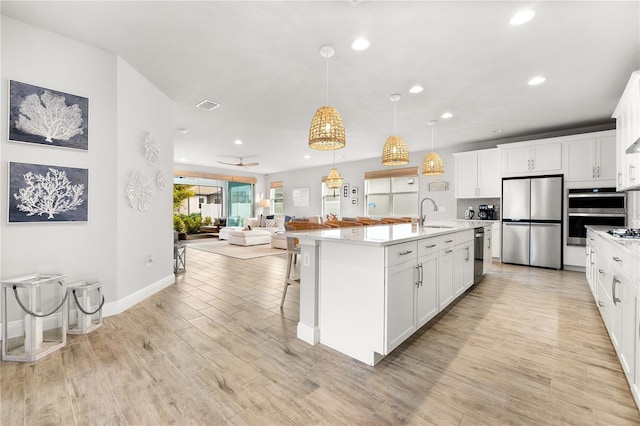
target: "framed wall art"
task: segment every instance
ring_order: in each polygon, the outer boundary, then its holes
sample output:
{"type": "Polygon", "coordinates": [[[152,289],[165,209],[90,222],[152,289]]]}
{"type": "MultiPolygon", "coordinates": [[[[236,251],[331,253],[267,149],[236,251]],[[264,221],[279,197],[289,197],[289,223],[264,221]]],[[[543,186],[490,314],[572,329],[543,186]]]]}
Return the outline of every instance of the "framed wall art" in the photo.
{"type": "Polygon", "coordinates": [[[10,162],[9,164],[8,219],[9,223],[22,222],[76,222],[88,221],[88,170],[84,169],[46,165],[10,162]]]}
{"type": "Polygon", "coordinates": [[[8,137],[10,141],[84,150],[88,150],[88,110],[89,102],[87,98],[20,82],[9,80],[9,104],[8,137]]]}
{"type": "Polygon", "coordinates": [[[299,187],[297,188],[293,188],[292,193],[293,205],[296,207],[309,207],[309,187],[299,187]]]}

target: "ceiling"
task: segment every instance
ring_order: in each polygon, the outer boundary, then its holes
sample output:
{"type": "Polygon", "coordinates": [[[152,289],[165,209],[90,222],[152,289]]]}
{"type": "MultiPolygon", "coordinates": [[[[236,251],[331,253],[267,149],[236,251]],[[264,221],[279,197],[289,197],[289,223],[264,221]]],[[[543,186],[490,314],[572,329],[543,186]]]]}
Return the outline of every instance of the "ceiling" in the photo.
{"type": "Polygon", "coordinates": [[[329,61],[329,103],[340,111],[346,128],[347,146],[335,153],[337,163],[379,157],[386,138],[394,133],[394,107],[389,95],[398,93],[396,132],[403,136],[411,153],[431,149],[430,120],[439,119],[434,131],[436,149],[556,131],[612,123],[610,117],[632,71],[640,68],[640,10],[638,1],[491,1],[411,1],[137,1],[133,2],[55,1],[1,1],[1,14],[75,39],[119,55],[176,102],[175,162],[239,170],[216,162],[260,162],[251,172],[270,173],[329,164],[333,153],[308,148],[308,130],[315,110],[326,103],[327,76],[326,61],[319,53],[321,45],[331,44],[337,52],[329,61]],[[537,12],[532,21],[517,27],[509,24],[511,16],[527,7],[537,12]],[[371,46],[365,51],[353,51],[349,45],[358,37],[367,37],[371,46]],[[222,105],[211,112],[194,106],[206,98],[222,105]],[[535,75],[544,75],[546,82],[536,87],[526,84],[535,75]],[[410,95],[409,90],[415,83],[424,86],[424,92],[410,95]],[[446,110],[454,115],[450,119],[439,118],[446,110]]]}

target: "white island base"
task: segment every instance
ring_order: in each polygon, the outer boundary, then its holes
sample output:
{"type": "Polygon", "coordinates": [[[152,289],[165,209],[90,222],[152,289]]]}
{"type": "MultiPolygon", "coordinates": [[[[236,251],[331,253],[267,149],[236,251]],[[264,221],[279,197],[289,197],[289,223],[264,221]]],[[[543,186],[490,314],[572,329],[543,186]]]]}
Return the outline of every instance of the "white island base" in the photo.
{"type": "Polygon", "coordinates": [[[411,224],[386,225],[354,228],[342,228],[296,233],[302,248],[300,304],[300,321],[297,328],[299,338],[311,344],[321,343],[360,361],[373,366],[458,297],[473,284],[474,254],[474,229],[479,226],[491,227],[490,223],[470,221],[466,222],[449,222],[441,228],[412,228],[411,224]]]}

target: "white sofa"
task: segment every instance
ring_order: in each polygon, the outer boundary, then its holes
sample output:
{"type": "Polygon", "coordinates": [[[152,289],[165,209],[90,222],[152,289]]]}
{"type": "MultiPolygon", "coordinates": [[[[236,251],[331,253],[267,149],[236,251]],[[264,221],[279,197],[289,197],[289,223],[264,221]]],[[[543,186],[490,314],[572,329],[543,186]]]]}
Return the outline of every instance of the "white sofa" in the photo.
{"type": "Polygon", "coordinates": [[[229,232],[228,243],[232,245],[250,246],[255,245],[270,244],[272,235],[269,231],[258,229],[253,229],[251,230],[237,230],[229,232]]]}

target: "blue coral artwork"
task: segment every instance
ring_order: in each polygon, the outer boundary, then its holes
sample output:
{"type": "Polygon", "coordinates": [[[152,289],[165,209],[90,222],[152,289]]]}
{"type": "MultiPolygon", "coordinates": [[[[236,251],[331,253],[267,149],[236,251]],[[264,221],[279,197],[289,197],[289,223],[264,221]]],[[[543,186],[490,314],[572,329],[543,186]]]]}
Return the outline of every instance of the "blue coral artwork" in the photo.
{"type": "Polygon", "coordinates": [[[88,112],[89,102],[88,98],[62,92],[16,81],[9,80],[9,122],[8,128],[10,141],[32,143],[48,146],[88,150],[88,112]]]}
{"type": "Polygon", "coordinates": [[[86,222],[88,218],[88,170],[76,168],[34,164],[9,162],[9,186],[8,219],[9,223],[22,222],[86,222]]]}

